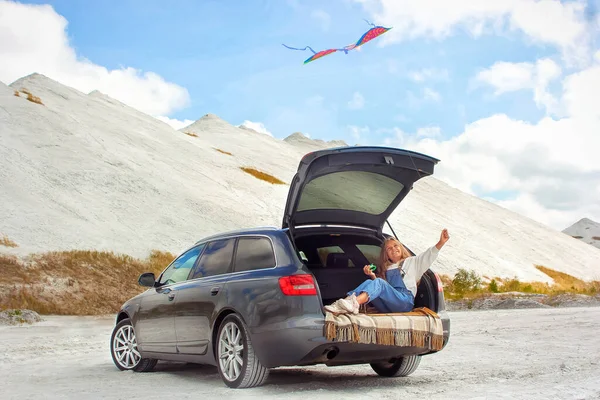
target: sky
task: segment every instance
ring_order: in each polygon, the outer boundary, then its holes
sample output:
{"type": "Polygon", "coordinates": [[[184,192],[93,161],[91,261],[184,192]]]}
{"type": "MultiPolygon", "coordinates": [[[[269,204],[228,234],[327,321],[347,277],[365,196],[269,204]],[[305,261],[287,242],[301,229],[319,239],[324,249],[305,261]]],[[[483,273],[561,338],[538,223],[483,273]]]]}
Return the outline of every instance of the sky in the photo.
{"type": "Polygon", "coordinates": [[[343,140],[349,144],[393,146],[422,152],[440,159],[434,176],[461,190],[493,202],[560,230],[585,217],[600,222],[600,108],[594,104],[600,91],[600,0],[452,0],[252,0],[222,1],[214,0],[165,2],[153,0],[55,1],[0,1],[0,81],[8,84],[34,71],[85,92],[98,90],[160,119],[179,129],[210,112],[235,125],[243,124],[280,139],[299,131],[317,140],[343,140]],[[311,52],[286,49],[282,44],[299,48],[310,46],[316,50],[341,47],[354,43],[371,27],[366,21],[393,29],[348,54],[336,53],[304,65],[311,52]]]}

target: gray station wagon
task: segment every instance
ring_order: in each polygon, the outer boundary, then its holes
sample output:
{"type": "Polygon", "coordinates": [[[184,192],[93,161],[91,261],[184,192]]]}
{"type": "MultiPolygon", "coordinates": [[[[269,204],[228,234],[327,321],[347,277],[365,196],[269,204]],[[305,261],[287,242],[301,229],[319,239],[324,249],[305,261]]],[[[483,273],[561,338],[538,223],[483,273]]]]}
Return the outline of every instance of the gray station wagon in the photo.
{"type": "MultiPolygon", "coordinates": [[[[257,228],[219,234],[200,240],[179,256],[157,278],[151,273],[141,274],[139,284],[149,288],[125,303],[118,313],[110,344],[113,361],[120,370],[151,371],[159,360],[177,361],[216,365],[225,385],[234,388],[245,388],[261,385],[267,380],[269,369],[284,366],[369,364],[379,376],[406,376],[415,371],[422,356],[436,352],[418,347],[387,346],[327,340],[324,335],[325,307],[366,279],[361,266],[376,262],[384,239],[389,235],[383,232],[388,217],[421,177],[431,175],[438,160],[418,153],[394,148],[355,146],[317,151],[304,155],[291,185],[280,228],[257,228]]],[[[414,307],[426,307],[440,315],[443,327],[443,346],[448,340],[450,327],[441,281],[435,272],[428,270],[420,280],[414,307]]]]}

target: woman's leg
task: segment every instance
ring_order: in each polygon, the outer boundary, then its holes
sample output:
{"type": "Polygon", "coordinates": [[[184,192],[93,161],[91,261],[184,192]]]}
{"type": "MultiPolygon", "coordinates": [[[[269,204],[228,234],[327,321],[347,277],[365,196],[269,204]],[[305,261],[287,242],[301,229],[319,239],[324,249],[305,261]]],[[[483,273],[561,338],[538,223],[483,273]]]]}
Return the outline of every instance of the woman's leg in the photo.
{"type": "Polygon", "coordinates": [[[414,299],[410,293],[396,290],[386,281],[380,278],[367,281],[360,285],[355,290],[348,293],[348,295],[354,294],[358,294],[357,299],[359,305],[370,302],[381,312],[404,312],[411,311],[414,306],[414,299]]]}
{"type": "Polygon", "coordinates": [[[323,307],[327,311],[338,313],[345,312],[358,313],[360,305],[369,302],[374,302],[373,304],[381,313],[404,312],[412,310],[414,301],[411,294],[396,290],[386,281],[380,278],[372,280],[368,279],[353,290],[347,293],[347,298],[338,300],[331,304],[323,307]]]}
{"type": "Polygon", "coordinates": [[[331,304],[324,306],[325,310],[330,312],[337,313],[350,312],[355,314],[359,312],[359,308],[362,303],[358,303],[356,295],[362,293],[370,287],[372,286],[373,280],[367,279],[352,291],[348,292],[346,298],[339,299],[331,304]]]}

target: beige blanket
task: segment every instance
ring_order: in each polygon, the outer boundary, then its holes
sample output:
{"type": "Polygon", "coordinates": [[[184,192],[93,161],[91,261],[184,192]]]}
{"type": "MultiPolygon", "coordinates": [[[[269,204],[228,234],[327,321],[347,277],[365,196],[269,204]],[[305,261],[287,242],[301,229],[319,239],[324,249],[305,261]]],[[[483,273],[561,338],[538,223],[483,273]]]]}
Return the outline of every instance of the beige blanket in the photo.
{"type": "Polygon", "coordinates": [[[443,345],[443,330],[442,323],[438,315],[428,308],[417,308],[410,312],[404,313],[380,314],[334,314],[327,311],[325,322],[325,335],[327,340],[345,342],[399,346],[412,346],[424,348],[431,350],[441,350],[443,345]]]}

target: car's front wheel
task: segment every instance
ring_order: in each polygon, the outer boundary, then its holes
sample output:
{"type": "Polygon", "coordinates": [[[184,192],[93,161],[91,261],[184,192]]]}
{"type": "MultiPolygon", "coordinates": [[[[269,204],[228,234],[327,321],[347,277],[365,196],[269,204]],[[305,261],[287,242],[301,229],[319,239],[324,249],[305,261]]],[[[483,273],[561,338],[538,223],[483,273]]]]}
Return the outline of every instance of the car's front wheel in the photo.
{"type": "Polygon", "coordinates": [[[216,353],[218,370],[225,384],[232,388],[248,388],[262,385],[266,380],[270,371],[262,365],[258,359],[254,351],[253,345],[246,327],[242,320],[235,314],[230,314],[223,321],[219,328],[216,346],[216,353]]]}
{"type": "Polygon", "coordinates": [[[157,359],[142,358],[137,348],[137,342],[134,328],[129,318],[127,318],[119,322],[114,328],[111,336],[110,347],[113,361],[120,370],[132,370],[138,372],[146,372],[152,370],[157,363],[157,359]]]}
{"type": "Polygon", "coordinates": [[[401,377],[411,375],[418,367],[421,360],[421,356],[415,355],[402,357],[390,362],[379,362],[370,364],[372,368],[378,375],[386,377],[401,377]]]}

